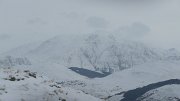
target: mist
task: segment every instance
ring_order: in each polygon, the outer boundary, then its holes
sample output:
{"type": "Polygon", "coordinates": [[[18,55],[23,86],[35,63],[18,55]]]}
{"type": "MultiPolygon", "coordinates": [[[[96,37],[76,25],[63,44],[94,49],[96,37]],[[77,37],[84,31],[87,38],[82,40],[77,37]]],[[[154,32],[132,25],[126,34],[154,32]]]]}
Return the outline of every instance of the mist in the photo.
{"type": "Polygon", "coordinates": [[[180,43],[179,39],[179,35],[180,29],[179,30],[180,23],[178,22],[180,17],[180,0],[170,0],[172,1],[164,0],[150,0],[152,1],[144,0],[110,0],[112,1],[104,0],[75,0],[77,1],[69,0],[6,0],[0,0],[0,47],[0,53],[2,53],[22,45],[34,42],[46,40],[55,36],[68,34],[72,35],[81,34],[94,33],[92,32],[102,31],[119,34],[119,36],[125,39],[132,40],[139,40],[156,47],[167,48],[174,48],[180,49],[179,45],[180,43]]]}

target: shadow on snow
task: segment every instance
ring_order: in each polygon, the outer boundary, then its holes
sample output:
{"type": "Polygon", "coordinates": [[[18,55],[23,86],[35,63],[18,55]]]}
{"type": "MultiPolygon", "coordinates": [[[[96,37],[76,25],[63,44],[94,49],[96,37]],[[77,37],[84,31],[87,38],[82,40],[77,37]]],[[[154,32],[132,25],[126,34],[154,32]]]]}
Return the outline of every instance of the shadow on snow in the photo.
{"type": "Polygon", "coordinates": [[[83,76],[85,76],[89,78],[100,78],[105,77],[111,74],[107,72],[100,73],[95,71],[94,71],[82,68],[74,67],[70,67],[69,69],[83,76]]]}

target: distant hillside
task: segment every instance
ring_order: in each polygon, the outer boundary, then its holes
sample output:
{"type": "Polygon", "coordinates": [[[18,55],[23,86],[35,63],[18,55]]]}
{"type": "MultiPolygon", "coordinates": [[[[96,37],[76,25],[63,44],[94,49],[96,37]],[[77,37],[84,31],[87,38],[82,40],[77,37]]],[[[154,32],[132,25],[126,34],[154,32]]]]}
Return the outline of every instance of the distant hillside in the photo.
{"type": "Polygon", "coordinates": [[[2,55],[9,55],[22,56],[19,54],[23,53],[22,55],[28,58],[32,58],[34,60],[42,61],[46,61],[63,65],[67,67],[79,67],[88,68],[92,70],[107,72],[113,72],[133,67],[133,66],[145,63],[149,61],[176,61],[180,60],[180,52],[173,48],[168,50],[159,49],[153,48],[147,45],[140,42],[134,41],[124,40],[117,36],[119,35],[114,35],[104,34],[106,35],[98,34],[89,34],[87,37],[87,35],[71,36],[65,35],[67,36],[58,36],[48,40],[36,45],[33,48],[33,45],[27,46],[22,47],[19,49],[12,50],[2,55]]]}

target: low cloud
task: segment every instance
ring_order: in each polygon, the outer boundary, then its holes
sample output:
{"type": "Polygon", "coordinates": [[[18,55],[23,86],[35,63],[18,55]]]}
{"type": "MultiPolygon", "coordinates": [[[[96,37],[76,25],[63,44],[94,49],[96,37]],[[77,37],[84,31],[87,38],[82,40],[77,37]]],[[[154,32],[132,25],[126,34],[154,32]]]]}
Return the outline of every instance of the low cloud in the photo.
{"type": "Polygon", "coordinates": [[[28,24],[42,24],[43,25],[48,23],[42,19],[38,17],[34,18],[33,18],[27,21],[28,24]]]}
{"type": "Polygon", "coordinates": [[[81,18],[81,15],[79,13],[75,12],[62,12],[61,11],[60,16],[65,18],[68,19],[76,19],[81,18]]]}
{"type": "Polygon", "coordinates": [[[150,27],[144,24],[139,22],[137,22],[133,23],[133,24],[129,26],[125,26],[121,27],[113,32],[119,34],[120,34],[125,37],[132,37],[137,38],[142,37],[148,34],[148,32],[149,34],[151,30],[150,27]]]}
{"type": "Polygon", "coordinates": [[[107,28],[109,24],[109,22],[103,18],[99,17],[89,17],[86,21],[88,25],[89,26],[93,28],[107,28]]]}
{"type": "Polygon", "coordinates": [[[0,40],[5,40],[11,38],[10,35],[6,34],[0,34],[0,40]]]}

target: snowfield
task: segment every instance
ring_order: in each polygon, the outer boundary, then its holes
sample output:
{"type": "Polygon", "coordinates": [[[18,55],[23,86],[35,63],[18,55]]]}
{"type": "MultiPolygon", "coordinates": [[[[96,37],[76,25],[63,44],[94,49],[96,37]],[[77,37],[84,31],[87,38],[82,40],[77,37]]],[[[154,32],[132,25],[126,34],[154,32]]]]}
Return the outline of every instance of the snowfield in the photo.
{"type": "MultiPolygon", "coordinates": [[[[112,74],[108,76],[103,78],[87,79],[83,80],[83,82],[85,86],[78,85],[74,85],[72,82],[71,84],[67,83],[66,85],[64,83],[63,86],[66,86],[81,90],[96,97],[104,99],[108,98],[108,96],[112,96],[118,93],[123,92],[140,87],[141,87],[154,83],[171,79],[180,79],[180,74],[179,76],[180,69],[179,67],[180,63],[178,62],[150,62],[152,63],[148,63],[137,66],[133,68],[128,69],[118,72],[112,74]]],[[[114,101],[119,101],[120,98],[118,96],[118,100],[111,100],[114,101]]]]}
{"type": "Polygon", "coordinates": [[[83,91],[74,90],[71,88],[62,87],[58,84],[52,80],[48,80],[48,78],[41,76],[40,76],[33,72],[31,72],[27,70],[21,71],[23,70],[9,69],[11,68],[2,69],[1,67],[0,72],[0,101],[101,101],[100,99],[93,97],[82,92],[83,91]]]}

